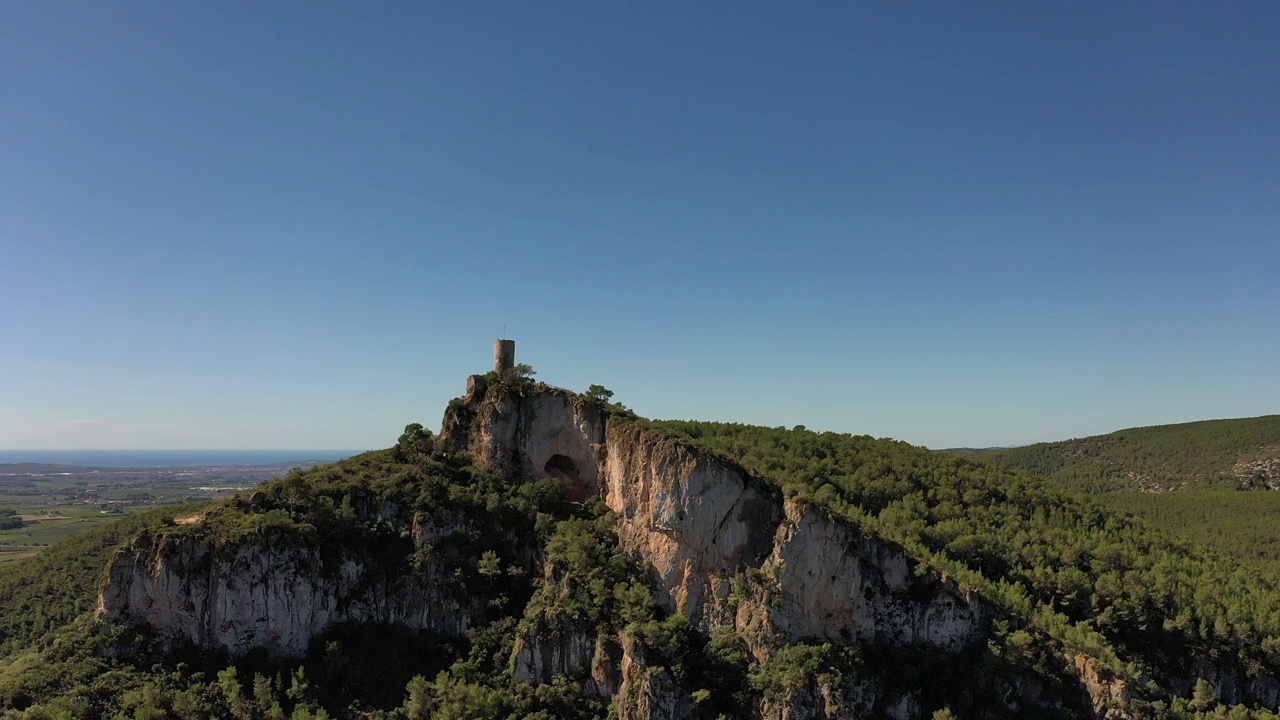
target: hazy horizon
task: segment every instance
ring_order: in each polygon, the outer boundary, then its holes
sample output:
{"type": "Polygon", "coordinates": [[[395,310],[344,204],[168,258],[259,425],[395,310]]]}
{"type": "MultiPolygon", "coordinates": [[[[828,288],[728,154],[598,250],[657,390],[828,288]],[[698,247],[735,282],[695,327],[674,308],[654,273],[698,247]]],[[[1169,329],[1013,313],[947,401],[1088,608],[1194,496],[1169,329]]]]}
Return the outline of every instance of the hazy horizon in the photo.
{"type": "Polygon", "coordinates": [[[233,466],[274,465],[292,462],[332,462],[363,452],[346,449],[339,450],[297,449],[206,449],[0,449],[0,465],[29,464],[99,467],[148,467],[224,465],[233,466]]]}

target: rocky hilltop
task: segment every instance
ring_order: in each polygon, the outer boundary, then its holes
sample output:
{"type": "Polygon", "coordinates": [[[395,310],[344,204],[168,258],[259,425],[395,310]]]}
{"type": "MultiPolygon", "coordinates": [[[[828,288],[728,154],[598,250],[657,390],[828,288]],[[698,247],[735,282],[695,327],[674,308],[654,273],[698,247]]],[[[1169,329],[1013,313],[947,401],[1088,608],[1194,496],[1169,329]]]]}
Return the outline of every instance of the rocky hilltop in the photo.
{"type": "Polygon", "coordinates": [[[447,448],[468,453],[478,465],[521,483],[549,476],[562,478],[573,497],[599,496],[618,517],[617,533],[623,547],[639,556],[650,569],[658,603],[669,612],[685,615],[706,632],[729,627],[765,643],[818,639],[839,643],[919,644],[955,652],[984,638],[991,613],[977,597],[934,575],[916,576],[905,552],[832,518],[817,508],[782,499],[782,493],[729,461],[696,448],[664,432],[626,421],[613,421],[596,405],[575,394],[551,389],[529,395],[506,391],[490,392],[483,376],[472,376],[466,396],[446,412],[440,441],[447,448]],[[730,602],[734,580],[746,576],[760,579],[762,598],[730,602]]]}
{"type": "MultiPolygon", "coordinates": [[[[392,452],[367,457],[356,484],[321,469],[296,475],[200,515],[144,532],[116,554],[103,576],[97,618],[107,625],[141,629],[147,656],[174,657],[184,652],[302,662],[344,628],[389,628],[397,634],[485,648],[502,695],[523,697],[521,687],[573,689],[577,710],[545,710],[553,716],[589,717],[594,702],[632,720],[719,715],[776,718],[928,717],[953,707],[984,717],[1136,717],[1152,706],[1147,698],[1189,696],[1197,677],[1218,700],[1276,706],[1280,684],[1259,660],[1170,655],[1172,626],[1125,662],[1123,644],[1037,600],[1014,575],[987,577],[970,567],[1006,568],[972,540],[950,541],[945,553],[885,535],[895,527],[914,527],[901,509],[875,517],[839,498],[821,501],[746,470],[737,460],[601,400],[494,374],[469,378],[466,395],[450,403],[438,437],[412,425],[392,452]]],[[[1072,510],[1074,526],[1091,527],[1094,510],[1058,496],[1046,496],[1072,510]]],[[[940,494],[973,503],[1002,502],[961,485],[940,494]]],[[[471,661],[439,676],[455,684],[478,666],[474,648],[471,661]]],[[[454,684],[425,686],[441,699],[454,684]]],[[[554,707],[539,689],[532,706],[554,707]]]]}

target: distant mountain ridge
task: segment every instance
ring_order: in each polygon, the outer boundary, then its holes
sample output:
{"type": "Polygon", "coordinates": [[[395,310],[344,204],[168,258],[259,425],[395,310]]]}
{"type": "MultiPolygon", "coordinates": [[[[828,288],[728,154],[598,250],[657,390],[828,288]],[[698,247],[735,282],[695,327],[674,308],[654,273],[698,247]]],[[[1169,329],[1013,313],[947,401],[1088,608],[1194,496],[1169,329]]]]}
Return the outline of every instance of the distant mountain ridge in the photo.
{"type": "Polygon", "coordinates": [[[1280,414],[1249,418],[1210,420],[1168,425],[1129,428],[1103,435],[1003,449],[960,448],[941,451],[1020,469],[1059,484],[1088,492],[1136,491],[1157,492],[1189,488],[1280,489],[1280,414]]]}
{"type": "Polygon", "coordinates": [[[980,457],[988,454],[1011,449],[1016,446],[995,446],[984,448],[971,448],[967,447],[947,448],[937,450],[939,452],[956,455],[964,457],[980,457]]]}

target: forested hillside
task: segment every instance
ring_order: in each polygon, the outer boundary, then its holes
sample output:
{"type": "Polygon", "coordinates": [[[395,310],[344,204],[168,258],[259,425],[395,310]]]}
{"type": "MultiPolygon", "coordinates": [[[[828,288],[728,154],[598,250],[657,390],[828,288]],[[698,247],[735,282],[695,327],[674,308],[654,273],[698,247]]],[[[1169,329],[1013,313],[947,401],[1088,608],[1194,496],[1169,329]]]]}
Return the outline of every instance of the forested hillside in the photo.
{"type": "MultiPolygon", "coordinates": [[[[23,626],[12,635],[14,642],[43,636],[43,641],[0,657],[0,718],[274,718],[385,717],[410,718],[603,717],[601,702],[564,683],[538,690],[515,681],[507,670],[517,624],[540,583],[525,570],[529,558],[517,557],[509,533],[543,538],[548,563],[563,568],[556,589],[591,580],[596,583],[579,595],[545,597],[542,604],[568,603],[566,611],[633,619],[652,616],[647,594],[616,600],[612,591],[639,577],[602,528],[609,517],[596,505],[567,504],[556,481],[514,485],[466,466],[464,460],[430,459],[430,433],[409,431],[394,450],[372,452],[264,484],[257,492],[203,508],[197,522],[175,523],[173,517],[152,517],[148,533],[173,538],[194,534],[213,544],[261,537],[272,544],[303,542],[333,553],[350,546],[370,548],[407,573],[429,561],[447,564],[458,594],[484,597],[491,607],[490,621],[463,639],[386,627],[340,627],[315,643],[306,658],[291,663],[259,655],[232,662],[216,654],[190,653],[179,663],[153,665],[149,639],[82,617],[62,625],[48,634],[23,626]],[[481,523],[464,537],[414,550],[385,519],[359,511],[385,501],[420,507],[447,507],[449,512],[481,523]]],[[[136,517],[75,539],[56,550],[2,569],[3,588],[19,588],[26,596],[16,603],[2,597],[6,622],[50,603],[80,610],[91,608],[108,554],[143,527],[136,517]],[[65,571],[45,582],[51,562],[66,563],[65,571]]]]}
{"type": "Polygon", "coordinates": [[[1006,449],[953,449],[942,452],[970,457],[1031,473],[1059,485],[1097,494],[1100,504],[1132,513],[1186,541],[1213,549],[1274,580],[1280,579],[1280,495],[1272,493],[1238,493],[1234,490],[1280,489],[1280,415],[1252,418],[1208,421],[1127,429],[1106,435],[1006,449]]]}
{"type": "MultiPolygon", "coordinates": [[[[576,426],[517,431],[510,417],[547,419],[564,406],[604,428],[613,454],[630,453],[641,475],[662,506],[648,506],[665,553],[709,553],[710,549],[679,547],[685,514],[715,499],[705,494],[676,501],[690,487],[662,474],[696,465],[718,481],[699,492],[754,491],[743,511],[768,523],[765,548],[723,581],[722,615],[694,621],[658,594],[653,566],[626,545],[620,527],[645,516],[611,509],[620,487],[574,502],[567,493],[593,487],[583,462],[557,453],[542,479],[506,477],[476,467],[477,460],[411,424],[395,447],[289,475],[225,502],[124,521],[0,570],[0,718],[608,718],[851,718],[856,717],[1273,718],[1280,687],[1280,593],[1274,583],[1089,498],[1011,469],[872,437],[712,423],[643,420],[595,395],[584,398],[525,382],[476,392],[450,406],[450,427],[513,458],[497,438],[562,438],[576,426]],[[243,563],[279,547],[314,550],[319,575],[335,582],[360,559],[381,578],[430,577],[470,620],[459,635],[389,624],[340,624],[315,637],[302,658],[173,649],[147,627],[98,622],[91,614],[106,559],[127,543],[122,556],[159,558],[195,545],[243,563]],[[952,646],[786,635],[769,618],[796,604],[776,559],[803,528],[820,528],[865,548],[835,571],[871,578],[891,557],[906,557],[900,589],[874,600],[902,609],[937,598],[972,609],[980,641],[952,646]]],[[[855,580],[824,576],[811,579],[833,589],[855,580]]],[[[140,583],[165,569],[136,567],[140,583]]],[[[798,618],[819,628],[831,618],[798,618]]]]}
{"type": "Polygon", "coordinates": [[[949,452],[979,457],[985,461],[1022,470],[1064,486],[1088,492],[1107,492],[1123,490],[1158,491],[1197,487],[1240,489],[1280,488],[1280,414],[1253,418],[1218,420],[1125,429],[1105,435],[998,450],[957,449],[949,452]]]}
{"type": "Polygon", "coordinates": [[[1206,490],[1188,490],[1168,493],[1110,493],[1097,496],[1097,501],[1109,507],[1129,512],[1190,542],[1211,548],[1238,561],[1273,581],[1280,581],[1280,492],[1233,492],[1206,490]]]}
{"type": "Polygon", "coordinates": [[[164,521],[174,515],[193,511],[194,506],[178,506],[130,516],[58,543],[36,556],[0,566],[0,656],[30,644],[52,630],[61,627],[92,608],[106,562],[122,544],[142,529],[164,521]]]}
{"type": "Polygon", "coordinates": [[[1170,685],[1168,661],[1174,657],[1192,666],[1239,652],[1242,663],[1271,667],[1280,665],[1280,591],[1227,559],[1207,556],[1142,522],[1108,510],[1098,502],[999,467],[872,437],[712,423],[672,421],[660,424],[734,458],[763,475],[778,480],[790,492],[814,499],[901,543],[992,596],[1022,617],[1029,630],[1115,660],[1117,670],[1170,685]]]}

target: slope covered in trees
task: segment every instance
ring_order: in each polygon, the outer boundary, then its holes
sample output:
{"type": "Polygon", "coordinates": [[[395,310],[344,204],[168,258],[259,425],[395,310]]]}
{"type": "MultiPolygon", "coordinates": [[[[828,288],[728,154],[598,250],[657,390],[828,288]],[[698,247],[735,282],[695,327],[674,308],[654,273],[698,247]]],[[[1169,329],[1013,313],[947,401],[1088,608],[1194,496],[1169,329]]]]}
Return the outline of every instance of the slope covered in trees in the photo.
{"type": "Polygon", "coordinates": [[[1159,491],[1191,487],[1244,488],[1280,488],[1280,414],[1253,418],[1217,420],[1126,429],[1104,435],[1004,449],[978,451],[961,449],[948,452],[975,456],[992,463],[1025,471],[1067,487],[1090,492],[1106,492],[1122,490],[1159,491]]]}
{"type": "MultiPolygon", "coordinates": [[[[614,600],[613,589],[631,579],[633,569],[598,528],[609,524],[598,504],[586,507],[566,502],[556,481],[515,485],[469,467],[465,458],[431,458],[431,434],[411,425],[395,449],[368,453],[263,484],[255,493],[202,508],[199,522],[175,524],[172,518],[152,517],[149,532],[179,536],[194,533],[215,544],[259,537],[279,542],[304,541],[335,551],[355,543],[374,548],[406,572],[431,557],[444,559],[459,594],[487,597],[492,610],[487,623],[460,639],[381,626],[340,627],[315,642],[306,658],[293,662],[251,656],[232,663],[216,654],[192,653],[176,664],[153,665],[148,638],[126,634],[121,626],[99,625],[84,615],[45,634],[30,628],[12,638],[41,641],[0,657],[0,716],[42,718],[269,718],[384,717],[415,718],[596,717],[605,714],[601,702],[566,682],[538,689],[516,682],[507,669],[518,623],[541,582],[526,571],[529,560],[510,541],[513,533],[544,549],[549,563],[567,566],[559,586],[573,587],[578,578],[606,589],[606,594],[543,598],[543,604],[576,603],[592,613],[613,612],[619,602],[636,608],[617,615],[643,618],[648,596],[614,600]],[[398,502],[420,508],[442,507],[478,522],[474,531],[445,543],[415,548],[381,518],[362,513],[359,508],[382,502],[398,502]]],[[[29,607],[65,592],[69,609],[91,607],[106,560],[99,547],[112,552],[141,526],[133,519],[110,527],[112,537],[96,532],[68,541],[75,544],[4,569],[4,587],[32,588],[30,601],[6,603],[4,616],[29,614],[29,607]],[[70,561],[64,578],[48,589],[38,583],[49,562],[70,561]]]]}
{"type": "Polygon", "coordinates": [[[1226,491],[1280,488],[1280,415],[1253,418],[1209,421],[1128,429],[1106,435],[1006,449],[958,449],[943,451],[1025,471],[1060,485],[1097,494],[1099,504],[1132,513],[1182,539],[1228,556],[1273,580],[1280,579],[1280,496],[1272,493],[1239,493],[1226,491]]]}
{"type": "Polygon", "coordinates": [[[1189,542],[1208,547],[1243,564],[1275,582],[1280,582],[1280,492],[1229,492],[1210,490],[1187,490],[1167,493],[1110,493],[1097,496],[1097,500],[1108,507],[1128,512],[1189,542]]]}
{"type": "Polygon", "coordinates": [[[175,514],[193,511],[193,506],[180,506],[130,516],[56,544],[36,556],[0,566],[0,656],[27,645],[92,609],[104,567],[120,546],[143,528],[163,522],[175,514]]]}
{"type": "MultiPolygon", "coordinates": [[[[588,398],[624,428],[634,424],[743,467],[801,507],[817,508],[870,535],[904,547],[921,577],[935,571],[975,593],[996,611],[988,641],[951,657],[917,647],[865,646],[802,641],[755,655],[733,630],[699,631],[683,615],[667,613],[652,593],[648,568],[619,544],[617,518],[598,499],[571,503],[556,478],[519,483],[476,469],[467,455],[441,453],[429,431],[412,424],[394,448],[303,471],[174,521],[173,514],[128,520],[0,570],[0,717],[153,718],[165,717],[602,718],[618,715],[582,675],[560,675],[536,685],[516,678],[518,648],[536,634],[587,631],[616,652],[646,658],[648,678],[660,678],[687,701],[680,714],[700,718],[781,716],[781,706],[859,676],[915,698],[917,717],[1025,717],[1008,699],[1032,686],[1048,697],[1071,698],[1081,675],[1103,679],[1133,695],[1125,707],[1102,707],[1136,717],[1274,717],[1257,691],[1280,674],[1280,594],[1275,585],[1091,499],[1010,469],[876,438],[718,423],[644,421],[595,394],[588,398]],[[234,662],[207,653],[165,658],[144,634],[97,623],[88,615],[107,555],[142,528],[154,538],[197,536],[214,545],[250,540],[310,543],[335,552],[355,544],[386,557],[386,567],[405,574],[437,562],[457,596],[481,599],[485,610],[464,636],[447,636],[390,626],[338,627],[313,642],[305,658],[282,660],[251,654],[234,662]],[[385,503],[465,520],[466,533],[419,546],[375,508],[385,503]],[[47,611],[43,622],[28,622],[38,605],[47,611]]],[[[734,580],[734,597],[769,591],[771,579],[747,574],[734,580]]],[[[1088,717],[1075,701],[1038,707],[1038,715],[1088,717]]],[[[842,700],[836,695],[809,707],[824,707],[837,718],[842,700]]]]}
{"type": "Polygon", "coordinates": [[[1090,498],[1054,487],[1022,473],[901,443],[867,437],[725,424],[672,421],[660,424],[735,458],[761,475],[779,480],[789,492],[812,498],[905,545],[934,565],[960,577],[1015,611],[1032,631],[1055,636],[1059,641],[1129,664],[1123,671],[1168,685],[1174,681],[1166,660],[1175,657],[1192,666],[1239,652],[1242,663],[1280,668],[1280,591],[1231,561],[1204,554],[1125,514],[1110,511],[1090,498]]]}

